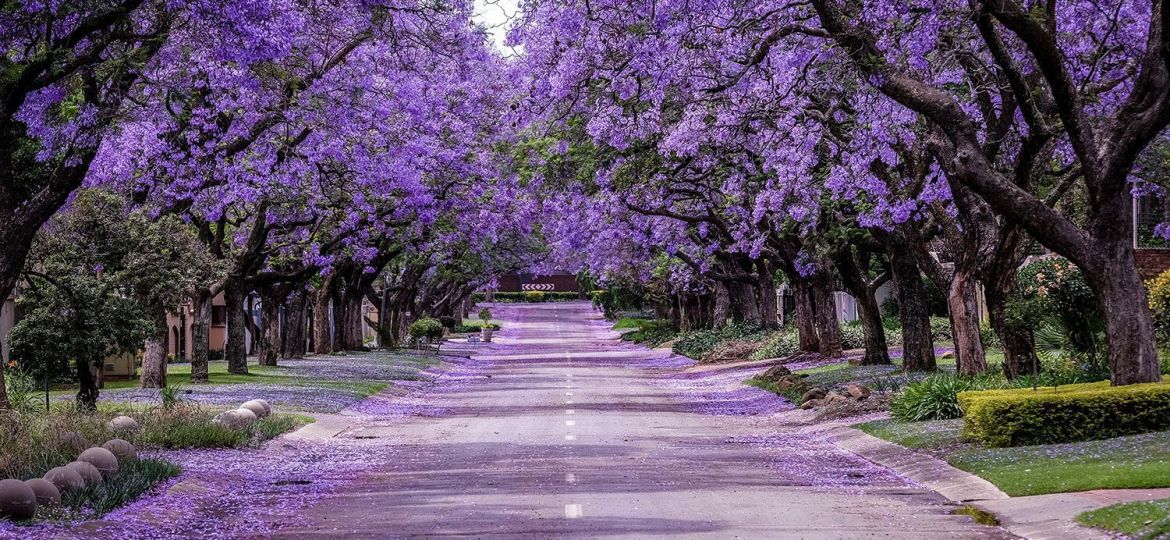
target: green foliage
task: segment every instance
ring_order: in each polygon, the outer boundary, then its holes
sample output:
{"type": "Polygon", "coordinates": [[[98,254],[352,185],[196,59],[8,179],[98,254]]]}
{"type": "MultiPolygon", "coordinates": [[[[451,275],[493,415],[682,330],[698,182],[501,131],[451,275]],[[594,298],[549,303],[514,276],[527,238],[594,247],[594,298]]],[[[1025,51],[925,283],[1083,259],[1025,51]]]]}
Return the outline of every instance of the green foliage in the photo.
{"type": "Polygon", "coordinates": [[[799,351],[799,344],[798,337],[795,331],[786,329],[772,334],[767,340],[763,347],[755,352],[751,358],[755,360],[773,358],[781,358],[791,356],[799,351]]]}
{"type": "Polygon", "coordinates": [[[651,321],[649,319],[630,317],[624,317],[616,322],[613,326],[613,329],[617,330],[626,329],[638,329],[642,327],[644,323],[651,321]]]}
{"type": "Polygon", "coordinates": [[[591,290],[590,297],[595,308],[601,309],[607,318],[617,318],[618,314],[625,311],[642,311],[648,303],[644,294],[638,289],[619,286],[615,286],[605,290],[591,290]]]}
{"type": "Polygon", "coordinates": [[[155,459],[143,459],[139,460],[123,460],[118,471],[106,478],[102,484],[88,485],[80,490],[68,491],[62,494],[62,505],[67,512],[73,514],[72,518],[97,518],[136,499],[143,493],[161,482],[178,475],[181,471],[180,467],[167,461],[155,459]]]}
{"type": "Polygon", "coordinates": [[[416,341],[424,339],[430,341],[434,341],[442,338],[444,329],[442,325],[438,320],[428,317],[424,317],[413,322],[408,328],[408,334],[416,341]]]}
{"type": "Polygon", "coordinates": [[[1028,389],[994,390],[959,393],[958,401],[965,414],[964,434],[989,446],[996,447],[1057,443],[1109,438],[1160,430],[1170,426],[1170,383],[1154,383],[1113,387],[1106,382],[1028,389]]]}
{"type": "Polygon", "coordinates": [[[982,387],[981,381],[948,373],[937,373],[929,376],[919,381],[908,384],[891,400],[890,407],[891,416],[899,420],[911,422],[929,420],[943,420],[963,417],[963,410],[959,405],[957,395],[962,392],[982,387]]]}
{"type": "Polygon", "coordinates": [[[486,324],[490,321],[492,317],[492,313],[489,308],[485,307],[478,312],[478,316],[480,320],[481,320],[486,324]]]}
{"type": "MultiPolygon", "coordinates": [[[[865,335],[863,327],[859,321],[850,321],[840,325],[840,330],[843,348],[847,350],[852,349],[860,349],[865,347],[865,335]]],[[[900,327],[885,328],[885,335],[887,346],[900,346],[902,342],[900,327]]]]}
{"type": "Polygon", "coordinates": [[[1117,504],[1079,514],[1076,519],[1080,524],[1123,534],[1142,540],[1162,539],[1170,536],[1170,499],[1133,502],[1117,504]]]}
{"type": "MultiPolygon", "coordinates": [[[[581,296],[576,292],[556,292],[534,291],[526,291],[522,292],[497,292],[493,293],[493,301],[499,303],[540,302],[565,302],[578,300],[581,296]],[[530,296],[531,293],[540,293],[536,296],[530,296]]],[[[478,303],[487,301],[485,293],[474,293],[473,300],[478,303]]]]}
{"type": "Polygon", "coordinates": [[[25,371],[39,380],[46,371],[56,381],[71,382],[82,369],[101,365],[108,356],[137,352],[146,338],[165,331],[165,308],[176,306],[195,283],[208,280],[215,266],[206,255],[192,229],[174,216],[154,217],[132,210],[121,195],[96,189],[79,191],[67,211],[57,214],[38,234],[27,261],[28,283],[18,299],[23,315],[11,335],[12,356],[25,371]]]}
{"type": "Polygon", "coordinates": [[[1048,257],[1034,262],[1021,268],[1019,272],[1019,292],[1009,303],[1007,313],[1008,323],[1020,328],[1034,329],[1051,323],[1064,334],[1065,350],[1083,356],[1089,362],[1102,363],[1104,356],[1104,323],[1094,294],[1087,284],[1081,271],[1070,262],[1060,257],[1048,257]]]}
{"type": "Polygon", "coordinates": [[[455,328],[456,325],[460,324],[456,318],[452,316],[439,316],[438,319],[441,325],[445,328],[449,330],[455,328]]]}
{"type": "Polygon", "coordinates": [[[1155,323],[1158,337],[1161,343],[1170,343],[1170,269],[1146,282],[1149,306],[1155,323]]]}
{"type": "Polygon", "coordinates": [[[622,340],[637,343],[645,344],[649,346],[654,347],[673,339],[677,334],[673,327],[671,322],[667,320],[640,320],[638,330],[622,334],[622,340]]]}
{"type": "Polygon", "coordinates": [[[982,525],[993,526],[998,526],[1001,524],[998,518],[993,514],[970,505],[965,505],[953,511],[957,515],[964,515],[972,518],[974,522],[982,525]]]}
{"type": "Polygon", "coordinates": [[[30,412],[43,409],[44,405],[42,398],[43,389],[32,376],[20,370],[14,369],[5,372],[5,387],[10,406],[13,410],[24,412],[30,412]]]}
{"type": "Polygon", "coordinates": [[[929,318],[930,324],[930,329],[932,340],[937,341],[949,341],[953,339],[950,319],[946,317],[937,317],[933,316],[929,318]]]}
{"type": "Polygon", "coordinates": [[[684,334],[675,344],[673,348],[674,352],[695,359],[701,359],[717,347],[722,342],[734,339],[763,339],[767,333],[759,324],[751,322],[734,322],[717,329],[708,329],[695,331],[684,334]]]}

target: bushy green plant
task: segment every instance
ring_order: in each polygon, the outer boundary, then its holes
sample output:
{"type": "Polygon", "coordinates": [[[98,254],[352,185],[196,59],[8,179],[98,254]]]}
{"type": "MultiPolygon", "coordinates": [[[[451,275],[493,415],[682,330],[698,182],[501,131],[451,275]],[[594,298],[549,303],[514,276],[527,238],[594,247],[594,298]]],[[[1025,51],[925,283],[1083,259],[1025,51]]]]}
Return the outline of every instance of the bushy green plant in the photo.
{"type": "Polygon", "coordinates": [[[139,460],[123,460],[117,472],[105,478],[102,484],[90,484],[79,490],[66,491],[62,496],[62,507],[75,518],[91,519],[100,517],[111,511],[137,499],[140,495],[161,482],[178,475],[181,471],[180,467],[167,461],[155,459],[143,459],[139,460]]]}
{"type": "Polygon", "coordinates": [[[1164,344],[1170,343],[1170,269],[1145,282],[1148,293],[1148,302],[1155,324],[1159,341],[1164,344]]]}
{"type": "Polygon", "coordinates": [[[951,323],[948,317],[932,317],[930,319],[931,338],[936,341],[948,341],[953,340],[951,323]]]}
{"type": "Polygon", "coordinates": [[[524,298],[526,302],[540,303],[546,301],[546,294],[541,291],[526,291],[524,294],[524,298]]]}
{"type": "Polygon", "coordinates": [[[439,321],[428,317],[424,317],[413,322],[408,329],[408,333],[415,341],[425,339],[429,341],[434,341],[442,338],[444,328],[439,321]]]}
{"type": "Polygon", "coordinates": [[[1152,383],[1112,387],[1108,381],[1032,389],[993,390],[961,392],[957,398],[965,414],[964,435],[993,447],[1051,444],[1110,438],[1162,430],[1170,425],[1170,383],[1152,383]]]}
{"type": "Polygon", "coordinates": [[[10,406],[14,411],[29,412],[45,408],[41,400],[43,388],[40,388],[35,379],[30,375],[19,369],[10,369],[5,375],[5,387],[10,406]]]}
{"type": "Polygon", "coordinates": [[[890,407],[891,416],[902,421],[938,420],[959,418],[963,416],[963,410],[959,405],[957,395],[961,392],[981,387],[980,381],[948,373],[938,373],[907,385],[891,400],[890,407]]]}
{"type": "Polygon", "coordinates": [[[645,344],[654,347],[671,340],[677,335],[670,320],[640,320],[638,330],[627,332],[622,335],[622,340],[637,343],[645,344]]]}
{"type": "Polygon", "coordinates": [[[783,330],[774,333],[769,336],[764,346],[752,355],[752,359],[782,358],[793,355],[799,351],[799,345],[798,338],[795,331],[787,330],[783,330]]]}
{"type": "Polygon", "coordinates": [[[489,308],[485,307],[478,312],[478,318],[486,324],[490,321],[492,317],[492,313],[489,308]]]}
{"type": "Polygon", "coordinates": [[[701,359],[713,350],[724,341],[735,339],[757,339],[765,337],[765,331],[758,323],[748,322],[734,322],[717,329],[707,329],[690,332],[683,335],[675,344],[673,350],[677,353],[695,359],[701,359]]]}

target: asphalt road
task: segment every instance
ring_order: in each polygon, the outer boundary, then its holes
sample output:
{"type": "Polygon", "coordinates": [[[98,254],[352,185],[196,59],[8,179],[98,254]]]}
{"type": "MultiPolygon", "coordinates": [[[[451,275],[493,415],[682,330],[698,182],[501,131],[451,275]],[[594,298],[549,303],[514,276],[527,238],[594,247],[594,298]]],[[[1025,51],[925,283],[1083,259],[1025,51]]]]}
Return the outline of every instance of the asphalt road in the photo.
{"type": "Polygon", "coordinates": [[[433,392],[426,397],[435,415],[388,420],[368,419],[338,435],[367,441],[369,453],[388,453],[391,464],[371,467],[340,492],[323,497],[304,512],[305,524],[282,530],[281,537],[383,538],[420,536],[523,537],[900,538],[1007,538],[1001,529],[973,524],[936,494],[813,436],[786,432],[782,417],[708,415],[673,388],[669,371],[644,367],[663,353],[622,344],[586,303],[498,306],[494,311],[506,326],[476,359],[492,365],[486,376],[448,392],[433,392]]]}

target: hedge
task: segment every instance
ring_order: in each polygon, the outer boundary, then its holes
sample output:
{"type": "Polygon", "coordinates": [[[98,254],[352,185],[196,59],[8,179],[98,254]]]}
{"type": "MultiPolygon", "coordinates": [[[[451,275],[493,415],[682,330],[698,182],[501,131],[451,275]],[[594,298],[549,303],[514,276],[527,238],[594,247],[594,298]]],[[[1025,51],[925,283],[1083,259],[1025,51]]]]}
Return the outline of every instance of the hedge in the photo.
{"type": "Polygon", "coordinates": [[[1170,429],[1170,383],[1164,382],[1112,387],[1108,381],[1052,387],[962,392],[958,394],[959,403],[964,412],[964,436],[992,447],[1001,447],[1059,443],[1110,438],[1170,429]]]}
{"type": "MultiPolygon", "coordinates": [[[[525,291],[523,292],[495,292],[493,298],[493,302],[504,303],[533,302],[562,302],[579,300],[581,296],[580,293],[574,292],[525,291]]],[[[477,303],[486,301],[486,294],[478,292],[473,294],[473,301],[477,303]]]]}

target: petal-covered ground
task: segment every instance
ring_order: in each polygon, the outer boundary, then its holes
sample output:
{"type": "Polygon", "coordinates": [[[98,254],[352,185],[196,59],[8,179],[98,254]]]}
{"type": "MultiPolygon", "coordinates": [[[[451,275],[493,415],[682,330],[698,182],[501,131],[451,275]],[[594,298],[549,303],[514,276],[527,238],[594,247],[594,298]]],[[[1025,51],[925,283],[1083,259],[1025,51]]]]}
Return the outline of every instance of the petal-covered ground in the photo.
{"type": "MultiPolygon", "coordinates": [[[[17,527],[0,524],[0,538],[369,538],[454,535],[472,537],[595,537],[614,536],[999,538],[1004,532],[958,518],[940,496],[833,445],[814,427],[795,420],[792,404],[766,391],[741,385],[758,367],[696,373],[687,359],[621,342],[587,303],[494,306],[492,311],[506,323],[494,343],[456,345],[475,352],[470,358],[450,357],[415,381],[409,381],[349,406],[296,434],[275,440],[260,449],[158,452],[186,468],[181,476],[133,504],[92,522],[17,527]]],[[[331,363],[332,356],[310,360],[331,363]]]]}

